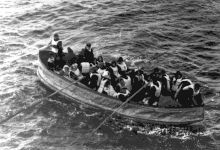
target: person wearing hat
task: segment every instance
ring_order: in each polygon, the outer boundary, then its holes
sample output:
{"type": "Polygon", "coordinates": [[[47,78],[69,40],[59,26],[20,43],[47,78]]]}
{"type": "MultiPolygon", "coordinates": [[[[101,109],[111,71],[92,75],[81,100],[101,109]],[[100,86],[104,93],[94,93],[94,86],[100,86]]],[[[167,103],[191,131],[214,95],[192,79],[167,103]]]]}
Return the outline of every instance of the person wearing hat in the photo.
{"type": "Polygon", "coordinates": [[[59,39],[59,35],[56,33],[55,32],[53,39],[49,42],[48,46],[51,47],[51,51],[54,53],[54,57],[57,59],[62,59],[63,53],[62,41],[59,39]]]}
{"type": "MultiPolygon", "coordinates": [[[[194,98],[198,99],[196,98],[196,97],[200,95],[200,91],[201,85],[198,83],[193,84],[191,80],[187,79],[183,79],[180,84],[174,96],[174,100],[175,99],[180,103],[181,107],[191,107],[195,105],[198,105],[194,98]]],[[[201,102],[199,102],[199,99],[198,101],[201,105],[201,102]]]]}
{"type": "Polygon", "coordinates": [[[86,62],[93,63],[94,59],[93,48],[91,48],[91,43],[87,43],[84,49],[83,48],[79,54],[78,53],[77,63],[80,64],[82,62],[86,62]]]}

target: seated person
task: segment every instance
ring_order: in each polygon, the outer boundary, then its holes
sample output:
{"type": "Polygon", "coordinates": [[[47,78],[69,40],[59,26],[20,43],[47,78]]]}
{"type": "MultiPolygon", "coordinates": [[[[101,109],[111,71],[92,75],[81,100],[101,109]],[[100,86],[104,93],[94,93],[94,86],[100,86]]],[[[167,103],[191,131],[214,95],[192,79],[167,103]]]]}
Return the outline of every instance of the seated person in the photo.
{"type": "Polygon", "coordinates": [[[187,79],[183,79],[180,84],[174,96],[175,99],[180,103],[181,107],[191,107],[198,104],[194,100],[194,95],[195,97],[200,93],[200,89],[201,85],[199,83],[193,84],[191,80],[187,79]]]}
{"type": "Polygon", "coordinates": [[[110,80],[106,81],[106,82],[104,86],[104,89],[103,89],[106,94],[113,97],[117,97],[118,94],[117,93],[114,89],[112,85],[111,84],[110,80]]]}
{"type": "Polygon", "coordinates": [[[180,71],[176,71],[176,72],[172,78],[171,76],[171,91],[174,93],[177,91],[178,87],[180,84],[183,78],[182,73],[180,71]]]}
{"type": "Polygon", "coordinates": [[[77,59],[77,63],[80,64],[82,62],[86,62],[93,63],[94,59],[93,48],[91,48],[91,44],[89,43],[87,43],[84,49],[83,48],[79,54],[78,53],[77,59]]]}
{"type": "Polygon", "coordinates": [[[53,53],[50,52],[49,55],[50,55],[48,59],[48,69],[54,71],[55,69],[55,56],[54,58],[53,53]]]}
{"type": "Polygon", "coordinates": [[[125,83],[122,77],[120,77],[117,84],[116,84],[115,88],[116,92],[122,92],[122,89],[126,88],[125,85],[125,83]]]}
{"type": "Polygon", "coordinates": [[[98,86],[99,87],[101,80],[101,76],[98,72],[97,74],[97,69],[93,68],[95,69],[90,70],[90,78],[88,86],[94,90],[97,90],[98,86]]]}
{"type": "Polygon", "coordinates": [[[64,65],[63,69],[58,73],[59,75],[64,76],[69,76],[69,66],[68,65],[64,65]]]}
{"type": "Polygon", "coordinates": [[[112,85],[114,86],[118,83],[116,83],[119,77],[121,76],[118,71],[118,67],[116,61],[112,61],[110,65],[108,70],[109,70],[112,81],[112,85]]]}
{"type": "Polygon", "coordinates": [[[147,96],[151,98],[148,100],[149,107],[150,106],[158,106],[159,100],[161,94],[161,90],[162,86],[161,82],[157,80],[157,78],[152,75],[151,78],[151,82],[149,84],[149,91],[147,91],[148,95],[147,96]]]}
{"type": "Polygon", "coordinates": [[[169,75],[167,75],[165,70],[161,70],[162,78],[161,77],[162,88],[162,92],[161,90],[162,94],[162,95],[166,96],[170,95],[170,79],[169,75]]]}
{"type": "Polygon", "coordinates": [[[134,93],[138,90],[145,84],[144,75],[142,70],[137,70],[134,74],[133,80],[132,83],[132,92],[130,93],[134,93]]]}
{"type": "Polygon", "coordinates": [[[103,71],[106,71],[106,66],[105,68],[104,63],[100,63],[98,64],[98,68],[97,72],[101,75],[105,72],[103,71]]]}
{"type": "Polygon", "coordinates": [[[75,80],[79,80],[83,78],[83,77],[78,67],[78,65],[79,64],[75,63],[73,64],[72,64],[70,68],[69,77],[75,80]]]}
{"type": "Polygon", "coordinates": [[[101,55],[97,57],[97,64],[102,63],[104,63],[104,67],[105,65],[105,61],[104,61],[102,56],[101,55]]]}
{"type": "Polygon", "coordinates": [[[118,61],[117,62],[119,75],[120,74],[127,72],[128,70],[127,64],[125,63],[122,57],[119,57],[118,61]]]}
{"type": "Polygon", "coordinates": [[[130,92],[126,89],[128,88],[124,88],[120,90],[122,91],[120,92],[118,92],[117,97],[118,98],[122,101],[125,102],[129,96],[130,94],[130,92]]]}
{"type": "Polygon", "coordinates": [[[194,106],[199,106],[203,107],[204,105],[201,93],[200,94],[201,85],[199,83],[195,83],[194,86],[194,95],[193,93],[194,106]]]}
{"type": "Polygon", "coordinates": [[[97,91],[100,93],[102,93],[106,82],[109,80],[110,81],[111,80],[109,75],[108,71],[104,71],[104,73],[102,75],[102,79],[101,79],[99,87],[97,91]]]}
{"type": "Polygon", "coordinates": [[[125,84],[126,89],[130,92],[132,90],[131,77],[130,76],[126,74],[122,74],[122,76],[121,76],[125,84]]]}
{"type": "Polygon", "coordinates": [[[126,88],[124,89],[120,92],[116,92],[111,84],[112,83],[108,80],[105,84],[104,89],[104,91],[107,95],[118,98],[123,101],[125,101],[130,93],[126,88]]]}

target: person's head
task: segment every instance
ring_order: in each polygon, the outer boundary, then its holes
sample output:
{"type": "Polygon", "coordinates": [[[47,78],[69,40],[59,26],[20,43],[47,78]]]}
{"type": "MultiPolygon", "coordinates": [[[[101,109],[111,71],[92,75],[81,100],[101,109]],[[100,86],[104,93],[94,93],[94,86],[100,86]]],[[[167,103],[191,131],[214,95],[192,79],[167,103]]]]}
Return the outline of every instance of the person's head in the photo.
{"type": "Polygon", "coordinates": [[[159,71],[159,68],[155,67],[157,68],[154,68],[153,72],[156,73],[160,72],[159,71]]]}
{"type": "Polygon", "coordinates": [[[120,64],[121,63],[124,61],[122,57],[119,57],[117,62],[120,64]]]}
{"type": "Polygon", "coordinates": [[[70,67],[70,71],[71,70],[75,71],[77,69],[78,65],[79,64],[75,63],[71,65],[73,66],[70,67]]]}
{"type": "Polygon", "coordinates": [[[49,52],[49,56],[50,58],[54,57],[54,53],[53,52],[49,52]]]}
{"type": "Polygon", "coordinates": [[[103,62],[103,57],[101,55],[97,57],[97,59],[99,62],[103,62]]]}
{"type": "Polygon", "coordinates": [[[68,65],[64,65],[63,70],[65,73],[69,73],[69,66],[68,65]]]}
{"type": "Polygon", "coordinates": [[[117,65],[116,61],[113,60],[111,63],[111,65],[112,67],[116,67],[117,65]]]}
{"type": "Polygon", "coordinates": [[[54,39],[55,41],[59,40],[59,36],[56,32],[54,35],[54,39]]]}
{"type": "Polygon", "coordinates": [[[194,89],[195,91],[199,91],[201,87],[202,86],[198,83],[195,83],[194,85],[194,89]]]}
{"type": "Polygon", "coordinates": [[[163,75],[167,74],[166,73],[166,72],[163,68],[161,71],[162,76],[163,75]]]}
{"type": "Polygon", "coordinates": [[[174,73],[175,78],[179,79],[182,78],[182,73],[180,71],[176,71],[175,75],[174,73]]]}
{"type": "Polygon", "coordinates": [[[150,75],[149,75],[145,73],[144,75],[144,79],[147,81],[150,81],[150,75]]]}
{"type": "Polygon", "coordinates": [[[92,49],[91,48],[91,43],[87,43],[85,48],[88,50],[92,49]]]}
{"type": "Polygon", "coordinates": [[[120,77],[119,79],[119,83],[121,86],[125,86],[125,82],[124,82],[123,78],[120,77]]]}

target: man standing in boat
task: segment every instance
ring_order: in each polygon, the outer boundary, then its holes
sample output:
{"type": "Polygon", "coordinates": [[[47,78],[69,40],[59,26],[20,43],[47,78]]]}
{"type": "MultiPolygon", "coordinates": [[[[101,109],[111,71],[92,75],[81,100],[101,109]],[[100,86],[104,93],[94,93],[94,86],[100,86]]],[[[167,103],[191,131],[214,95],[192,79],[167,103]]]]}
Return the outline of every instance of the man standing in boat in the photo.
{"type": "Polygon", "coordinates": [[[91,43],[87,43],[85,48],[81,50],[81,51],[78,55],[77,63],[78,61],[79,65],[81,62],[86,62],[93,63],[94,58],[93,49],[92,47],[91,49],[91,43]]]}
{"type": "Polygon", "coordinates": [[[51,51],[53,52],[56,59],[57,60],[61,60],[63,55],[63,51],[62,42],[59,38],[59,36],[56,32],[54,35],[54,38],[50,41],[51,42],[47,45],[51,47],[51,51]]]}

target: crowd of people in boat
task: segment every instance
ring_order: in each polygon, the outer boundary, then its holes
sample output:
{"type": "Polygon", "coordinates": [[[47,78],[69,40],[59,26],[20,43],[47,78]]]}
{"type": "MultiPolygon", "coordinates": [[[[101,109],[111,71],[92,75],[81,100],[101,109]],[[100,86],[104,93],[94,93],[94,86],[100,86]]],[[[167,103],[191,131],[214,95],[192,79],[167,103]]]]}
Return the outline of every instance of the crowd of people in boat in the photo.
{"type": "MultiPolygon", "coordinates": [[[[137,91],[144,86],[143,90],[140,93],[133,101],[140,101],[151,106],[158,106],[160,97],[161,95],[166,96],[171,96],[174,101],[178,102],[180,107],[204,106],[202,99],[200,91],[201,85],[198,83],[194,83],[189,79],[184,77],[180,71],[176,71],[172,76],[168,75],[164,69],[155,68],[151,73],[144,72],[143,68],[134,68],[128,67],[125,61],[120,56],[117,60],[113,60],[110,62],[105,62],[102,56],[94,57],[93,50],[90,43],[87,43],[84,49],[77,55],[69,62],[63,65],[61,70],[56,70],[56,63],[62,61],[63,52],[62,43],[59,39],[58,34],[55,34],[53,40],[48,44],[52,48],[48,62],[48,66],[50,70],[56,71],[59,75],[76,80],[81,80],[81,82],[97,92],[105,94],[119,99],[123,102],[137,91]]],[[[71,50],[70,48],[67,49],[71,50]]]]}

